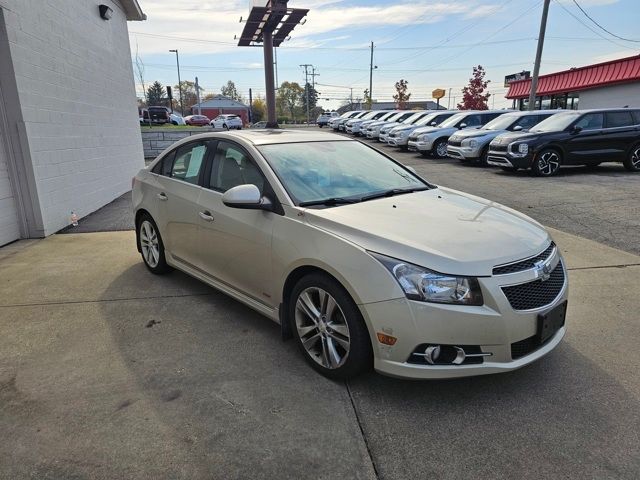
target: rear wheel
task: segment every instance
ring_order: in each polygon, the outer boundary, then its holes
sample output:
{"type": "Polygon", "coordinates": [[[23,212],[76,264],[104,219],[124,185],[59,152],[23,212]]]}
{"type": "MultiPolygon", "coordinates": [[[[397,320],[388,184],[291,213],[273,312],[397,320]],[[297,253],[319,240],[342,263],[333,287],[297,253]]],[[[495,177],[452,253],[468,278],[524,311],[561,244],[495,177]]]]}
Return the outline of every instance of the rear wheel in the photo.
{"type": "Polygon", "coordinates": [[[447,140],[445,139],[438,139],[434,144],[432,148],[433,155],[437,158],[443,158],[447,157],[447,140]]]}
{"type": "Polygon", "coordinates": [[[633,172],[637,172],[640,171],[640,144],[636,144],[631,150],[627,158],[623,163],[626,169],[633,172]]]}
{"type": "Polygon", "coordinates": [[[532,168],[533,173],[537,176],[548,177],[555,175],[559,171],[562,160],[559,152],[553,149],[546,148],[548,149],[542,149],[536,156],[533,163],[532,168]]]}
{"type": "Polygon", "coordinates": [[[317,371],[329,378],[342,380],[352,378],[370,368],[372,364],[372,351],[369,335],[362,316],[355,303],[341,285],[329,276],[314,272],[302,278],[296,285],[291,293],[288,310],[292,328],[299,347],[308,363],[317,371]]]}
{"type": "Polygon", "coordinates": [[[147,268],[154,274],[164,274],[170,272],[172,269],[166,262],[163,242],[157,227],[150,215],[146,214],[139,219],[137,230],[137,237],[143,260],[147,268]]]}

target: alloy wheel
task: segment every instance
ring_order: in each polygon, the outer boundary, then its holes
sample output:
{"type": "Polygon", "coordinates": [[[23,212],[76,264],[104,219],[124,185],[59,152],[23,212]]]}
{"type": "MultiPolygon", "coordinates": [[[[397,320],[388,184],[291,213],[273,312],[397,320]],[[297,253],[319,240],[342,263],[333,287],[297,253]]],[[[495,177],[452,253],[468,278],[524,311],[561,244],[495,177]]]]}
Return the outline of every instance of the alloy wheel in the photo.
{"type": "Polygon", "coordinates": [[[436,149],[437,156],[442,158],[447,156],[447,143],[441,141],[437,144],[436,149]]]}
{"type": "Polygon", "coordinates": [[[159,241],[157,233],[152,223],[145,219],[140,226],[140,244],[143,256],[147,264],[152,268],[158,267],[160,256],[159,241]]]}
{"type": "Polygon", "coordinates": [[[538,157],[537,162],[538,171],[539,171],[541,175],[548,176],[552,175],[559,169],[560,163],[560,159],[557,153],[551,151],[547,151],[538,157]]]}
{"type": "Polygon", "coordinates": [[[350,339],[349,328],[342,310],[334,298],[326,291],[317,287],[308,287],[300,293],[296,302],[295,315],[295,321],[297,332],[303,347],[309,356],[317,363],[323,367],[332,370],[341,367],[347,359],[350,349],[350,339]]]}
{"type": "Polygon", "coordinates": [[[640,147],[637,147],[633,152],[631,156],[631,164],[634,169],[639,170],[640,170],[640,147]]]}

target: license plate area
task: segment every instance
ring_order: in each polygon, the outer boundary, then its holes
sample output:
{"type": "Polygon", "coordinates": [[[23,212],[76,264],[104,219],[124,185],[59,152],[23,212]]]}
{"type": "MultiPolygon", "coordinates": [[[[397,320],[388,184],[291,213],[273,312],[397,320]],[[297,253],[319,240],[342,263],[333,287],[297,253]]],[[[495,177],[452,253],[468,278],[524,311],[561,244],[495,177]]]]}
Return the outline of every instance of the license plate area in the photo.
{"type": "Polygon", "coordinates": [[[558,330],[564,326],[566,317],[567,305],[567,300],[544,314],[538,314],[538,321],[537,336],[539,344],[542,344],[554,335],[558,330]]]}

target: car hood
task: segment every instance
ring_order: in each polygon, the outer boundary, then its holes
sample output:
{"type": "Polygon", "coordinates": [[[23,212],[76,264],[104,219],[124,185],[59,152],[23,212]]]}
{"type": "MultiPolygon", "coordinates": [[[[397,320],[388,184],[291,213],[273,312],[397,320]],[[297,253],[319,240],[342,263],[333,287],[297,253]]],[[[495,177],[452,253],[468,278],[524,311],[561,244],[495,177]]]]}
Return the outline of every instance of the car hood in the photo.
{"type": "Polygon", "coordinates": [[[384,125],[384,128],[389,130],[396,127],[400,125],[400,122],[389,122],[388,124],[384,125]]]}
{"type": "Polygon", "coordinates": [[[385,121],[381,120],[376,120],[368,125],[368,127],[378,127],[392,122],[385,121]]]}
{"type": "Polygon", "coordinates": [[[441,273],[465,276],[491,276],[494,266],[536,255],[549,244],[549,235],[542,226],[532,219],[503,205],[450,189],[440,187],[435,189],[324,209],[306,209],[305,216],[310,224],[343,238],[365,249],[416,264],[441,273]]]}
{"type": "Polygon", "coordinates": [[[441,128],[440,127],[436,127],[430,126],[432,127],[420,127],[414,130],[413,133],[415,134],[419,134],[432,133],[441,130],[441,128]]]}
{"type": "Polygon", "coordinates": [[[499,135],[500,143],[504,143],[506,144],[511,143],[515,141],[523,141],[532,140],[536,139],[546,133],[522,132],[507,132],[499,135]]]}
{"type": "Polygon", "coordinates": [[[481,137],[489,136],[494,137],[501,134],[506,132],[506,130],[496,130],[468,129],[464,129],[454,134],[455,137],[460,138],[465,138],[465,139],[481,137]]]}
{"type": "Polygon", "coordinates": [[[391,130],[392,132],[409,131],[416,130],[419,128],[426,128],[412,125],[405,125],[399,124],[399,125],[395,127],[391,130]]]}

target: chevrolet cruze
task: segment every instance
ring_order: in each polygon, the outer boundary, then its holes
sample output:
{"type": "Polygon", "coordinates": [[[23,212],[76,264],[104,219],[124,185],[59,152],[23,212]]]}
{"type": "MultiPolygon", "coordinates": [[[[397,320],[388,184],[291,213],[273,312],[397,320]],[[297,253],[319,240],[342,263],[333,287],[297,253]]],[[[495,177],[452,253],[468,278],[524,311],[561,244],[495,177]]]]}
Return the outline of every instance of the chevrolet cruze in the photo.
{"type": "Polygon", "coordinates": [[[185,138],[168,149],[133,179],[133,201],[138,249],[147,268],[154,274],[165,274],[176,268],[235,298],[280,324],[284,338],[293,337],[306,361],[319,372],[331,378],[350,378],[372,367],[383,374],[411,378],[448,378],[510,371],[535,361],[555,348],[564,336],[568,289],[566,267],[558,249],[543,226],[520,213],[490,201],[431,184],[411,170],[369,146],[339,135],[287,130],[251,130],[240,132],[209,133],[185,138]]]}

